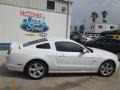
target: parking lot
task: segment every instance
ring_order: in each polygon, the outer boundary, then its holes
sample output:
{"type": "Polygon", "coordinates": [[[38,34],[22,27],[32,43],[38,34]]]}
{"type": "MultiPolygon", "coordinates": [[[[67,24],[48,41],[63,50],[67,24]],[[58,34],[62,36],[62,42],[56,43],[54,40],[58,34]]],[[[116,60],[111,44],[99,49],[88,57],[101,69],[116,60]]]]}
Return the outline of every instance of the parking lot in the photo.
{"type": "Polygon", "coordinates": [[[102,77],[98,76],[95,74],[50,74],[46,77],[45,77],[41,80],[31,80],[28,78],[22,73],[10,71],[7,70],[5,66],[5,60],[6,52],[1,51],[0,54],[0,90],[120,90],[120,68],[117,73],[110,77],[102,77]]]}

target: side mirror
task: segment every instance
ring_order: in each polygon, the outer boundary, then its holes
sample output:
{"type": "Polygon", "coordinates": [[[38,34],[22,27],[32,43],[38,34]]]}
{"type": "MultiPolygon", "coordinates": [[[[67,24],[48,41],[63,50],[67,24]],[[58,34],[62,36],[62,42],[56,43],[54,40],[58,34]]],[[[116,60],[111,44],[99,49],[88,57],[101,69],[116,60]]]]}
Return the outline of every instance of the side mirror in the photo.
{"type": "Polygon", "coordinates": [[[80,51],[83,55],[84,54],[88,52],[86,49],[84,49],[80,51]]]}
{"type": "Polygon", "coordinates": [[[88,51],[89,50],[85,49],[84,48],[83,53],[87,53],[88,51]]]}

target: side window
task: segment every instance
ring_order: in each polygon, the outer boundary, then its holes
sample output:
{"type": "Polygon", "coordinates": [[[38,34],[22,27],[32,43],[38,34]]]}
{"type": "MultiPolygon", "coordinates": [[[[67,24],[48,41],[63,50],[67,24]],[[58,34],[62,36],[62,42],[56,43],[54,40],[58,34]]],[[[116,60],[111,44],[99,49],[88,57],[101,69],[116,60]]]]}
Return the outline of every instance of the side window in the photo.
{"type": "Polygon", "coordinates": [[[60,42],[56,42],[55,44],[57,51],[71,52],[79,52],[83,50],[83,49],[84,48],[79,45],[75,43],[71,42],[66,42],[62,41],[60,42]]]}
{"type": "Polygon", "coordinates": [[[50,49],[50,44],[48,43],[44,43],[46,44],[41,44],[36,46],[36,48],[45,49],[50,49]]]}

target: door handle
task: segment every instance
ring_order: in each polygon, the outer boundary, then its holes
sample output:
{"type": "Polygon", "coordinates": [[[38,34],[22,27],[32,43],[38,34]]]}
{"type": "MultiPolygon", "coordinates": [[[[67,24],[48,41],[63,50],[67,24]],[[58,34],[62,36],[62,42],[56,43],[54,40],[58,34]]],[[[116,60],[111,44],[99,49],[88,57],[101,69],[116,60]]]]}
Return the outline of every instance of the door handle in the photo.
{"type": "Polygon", "coordinates": [[[59,57],[65,57],[64,54],[60,54],[62,55],[59,55],[59,57]]]}

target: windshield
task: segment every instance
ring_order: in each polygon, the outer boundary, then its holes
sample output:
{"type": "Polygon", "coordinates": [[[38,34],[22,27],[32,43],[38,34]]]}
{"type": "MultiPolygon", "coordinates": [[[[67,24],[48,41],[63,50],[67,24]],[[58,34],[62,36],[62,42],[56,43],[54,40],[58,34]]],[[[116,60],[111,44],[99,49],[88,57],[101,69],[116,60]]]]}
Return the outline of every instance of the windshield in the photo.
{"type": "Polygon", "coordinates": [[[34,44],[42,42],[49,41],[45,38],[41,38],[43,39],[34,40],[23,44],[23,48],[24,47],[34,44]]]}

